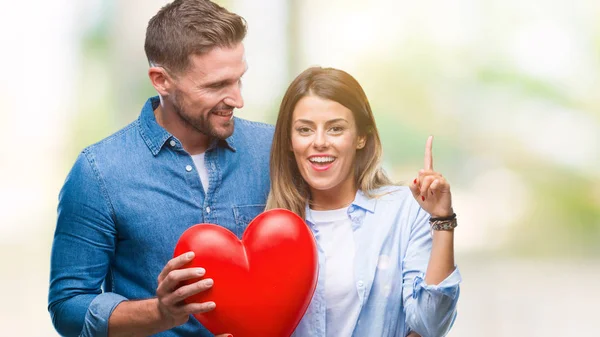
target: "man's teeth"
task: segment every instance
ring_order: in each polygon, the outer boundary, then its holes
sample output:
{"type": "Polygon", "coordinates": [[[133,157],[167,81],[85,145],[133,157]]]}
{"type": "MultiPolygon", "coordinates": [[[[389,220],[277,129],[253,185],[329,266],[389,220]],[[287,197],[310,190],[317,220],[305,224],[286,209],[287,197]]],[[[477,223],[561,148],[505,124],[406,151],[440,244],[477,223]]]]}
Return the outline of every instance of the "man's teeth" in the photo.
{"type": "Polygon", "coordinates": [[[336,159],[333,157],[313,157],[309,159],[311,162],[318,163],[327,163],[332,162],[336,159]]]}
{"type": "Polygon", "coordinates": [[[233,112],[233,110],[216,110],[218,111],[214,111],[213,113],[220,116],[228,116],[232,114],[233,112]]]}

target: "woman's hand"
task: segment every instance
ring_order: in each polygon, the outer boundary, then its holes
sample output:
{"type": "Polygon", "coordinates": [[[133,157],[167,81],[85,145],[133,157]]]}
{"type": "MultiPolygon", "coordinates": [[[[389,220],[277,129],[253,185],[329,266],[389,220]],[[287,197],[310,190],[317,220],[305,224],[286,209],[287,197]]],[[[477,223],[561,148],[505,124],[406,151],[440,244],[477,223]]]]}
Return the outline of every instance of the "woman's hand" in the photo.
{"type": "Polygon", "coordinates": [[[432,146],[433,136],[429,136],[426,145],[424,161],[424,168],[419,171],[418,175],[409,186],[415,198],[422,208],[433,217],[446,217],[453,214],[450,186],[444,177],[439,173],[433,170],[432,146]]]}

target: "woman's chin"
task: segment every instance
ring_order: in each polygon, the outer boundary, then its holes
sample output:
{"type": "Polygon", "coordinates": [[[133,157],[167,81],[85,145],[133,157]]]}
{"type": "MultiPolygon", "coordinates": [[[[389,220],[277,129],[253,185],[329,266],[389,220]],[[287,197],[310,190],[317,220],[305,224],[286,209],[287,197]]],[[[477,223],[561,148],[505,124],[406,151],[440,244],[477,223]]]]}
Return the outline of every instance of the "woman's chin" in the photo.
{"type": "Polygon", "coordinates": [[[316,181],[312,180],[314,181],[307,181],[308,184],[312,190],[321,192],[325,192],[335,188],[335,184],[333,182],[329,181],[316,181]]]}

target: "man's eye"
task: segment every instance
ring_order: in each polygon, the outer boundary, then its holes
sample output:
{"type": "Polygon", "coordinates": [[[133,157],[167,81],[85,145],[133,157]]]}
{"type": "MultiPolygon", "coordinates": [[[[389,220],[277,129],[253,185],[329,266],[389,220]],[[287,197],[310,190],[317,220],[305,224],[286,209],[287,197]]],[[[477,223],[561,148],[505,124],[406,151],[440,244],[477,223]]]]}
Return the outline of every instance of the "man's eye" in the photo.
{"type": "Polygon", "coordinates": [[[219,89],[225,87],[226,83],[224,82],[220,82],[218,83],[217,83],[210,85],[210,88],[217,89],[219,89]]]}

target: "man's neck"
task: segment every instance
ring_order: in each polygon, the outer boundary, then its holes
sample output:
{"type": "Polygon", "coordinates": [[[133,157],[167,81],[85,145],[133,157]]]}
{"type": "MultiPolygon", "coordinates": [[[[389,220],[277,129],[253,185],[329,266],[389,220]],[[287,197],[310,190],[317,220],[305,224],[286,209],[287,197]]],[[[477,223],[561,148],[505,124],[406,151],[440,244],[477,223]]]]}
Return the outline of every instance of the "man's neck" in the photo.
{"type": "Polygon", "coordinates": [[[188,123],[181,119],[172,108],[166,107],[161,103],[154,112],[157,123],[174,136],[181,142],[184,149],[191,155],[199,154],[205,152],[210,144],[211,138],[208,136],[200,132],[188,123]]]}

